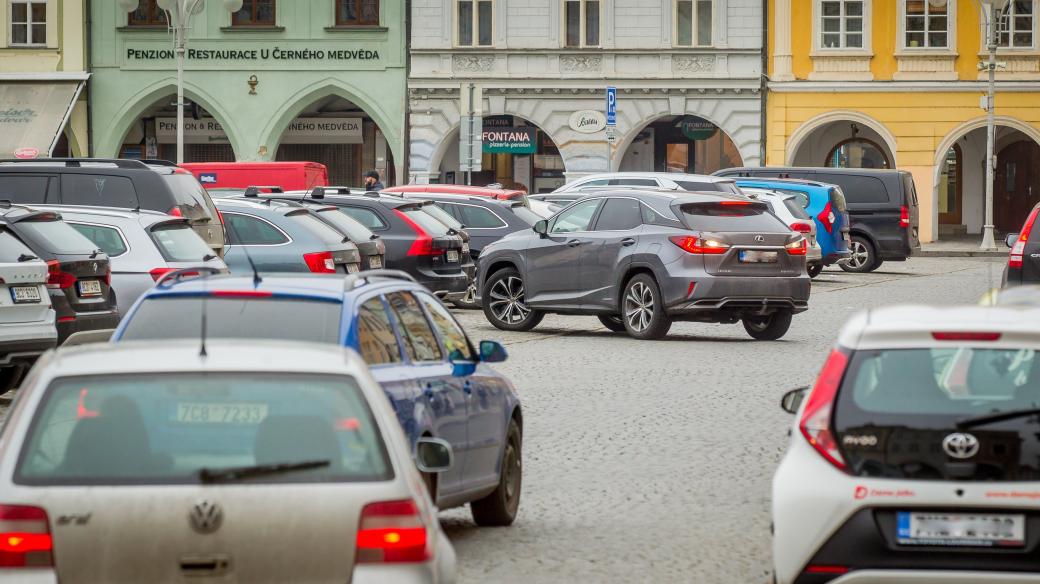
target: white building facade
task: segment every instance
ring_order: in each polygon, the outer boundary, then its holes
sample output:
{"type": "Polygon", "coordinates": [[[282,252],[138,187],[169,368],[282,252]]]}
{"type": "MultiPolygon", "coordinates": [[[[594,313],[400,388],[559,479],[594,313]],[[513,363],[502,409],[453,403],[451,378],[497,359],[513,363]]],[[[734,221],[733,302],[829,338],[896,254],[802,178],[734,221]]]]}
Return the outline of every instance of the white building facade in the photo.
{"type": "Polygon", "coordinates": [[[496,182],[540,193],[587,174],[609,170],[708,172],[734,165],[758,165],[761,159],[763,9],[761,0],[413,0],[409,84],[409,180],[416,183],[462,183],[465,179],[459,172],[459,129],[462,116],[470,112],[483,116],[484,143],[481,171],[472,177],[474,185],[496,182]],[[606,87],[617,87],[617,121],[614,144],[609,144],[603,117],[606,87]],[[467,94],[476,99],[462,111],[467,94]],[[511,142],[495,141],[505,135],[511,142]]]}

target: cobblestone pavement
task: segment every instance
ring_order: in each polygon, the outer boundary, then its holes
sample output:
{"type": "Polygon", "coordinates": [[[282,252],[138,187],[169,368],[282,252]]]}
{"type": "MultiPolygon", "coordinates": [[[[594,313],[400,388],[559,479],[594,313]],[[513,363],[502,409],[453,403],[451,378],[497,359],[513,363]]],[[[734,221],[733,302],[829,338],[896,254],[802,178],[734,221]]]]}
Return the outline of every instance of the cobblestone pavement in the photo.
{"type": "Polygon", "coordinates": [[[999,285],[1002,260],[974,258],[915,258],[905,263],[885,263],[878,272],[859,276],[828,268],[814,283],[809,312],[796,316],[790,333],[780,342],[752,342],[740,325],[676,324],[665,342],[640,342],[606,331],[594,317],[549,316],[531,333],[505,333],[491,327],[479,311],[458,312],[471,337],[503,340],[511,358],[499,368],[517,384],[525,411],[523,496],[518,521],[510,528],[478,529],[465,508],[442,512],[442,521],[455,544],[459,560],[460,582],[641,582],[766,583],[770,572],[769,501],[771,476],[785,449],[792,417],[778,409],[779,396],[788,389],[811,383],[844,320],[857,309],[904,302],[941,303],[973,302],[991,286],[999,285]]]}

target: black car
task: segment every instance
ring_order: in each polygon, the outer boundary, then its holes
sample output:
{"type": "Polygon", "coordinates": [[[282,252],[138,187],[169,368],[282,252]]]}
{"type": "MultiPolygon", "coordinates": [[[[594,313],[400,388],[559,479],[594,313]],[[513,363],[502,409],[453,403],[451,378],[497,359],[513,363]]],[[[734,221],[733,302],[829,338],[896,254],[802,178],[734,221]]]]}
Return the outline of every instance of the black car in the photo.
{"type": "Polygon", "coordinates": [[[1002,276],[1002,287],[1006,287],[1025,284],[1035,284],[1040,283],[1040,233],[1034,233],[1034,227],[1037,217],[1040,212],[1040,202],[1032,208],[1025,221],[1020,233],[1011,233],[1006,236],[1005,243],[1010,248],[1009,259],[1002,276]]]}
{"type": "Polygon", "coordinates": [[[190,172],[166,161],[117,159],[82,159],[48,159],[0,160],[0,199],[27,205],[39,204],[79,206],[104,206],[135,209],[146,209],[186,218],[192,227],[217,255],[222,257],[225,240],[221,218],[208,194],[190,172]]]}
{"type": "Polygon", "coordinates": [[[111,288],[111,271],[108,256],[92,242],[62,220],[59,214],[47,211],[39,211],[21,206],[0,207],[0,219],[6,228],[48,265],[48,277],[47,286],[56,315],[57,343],[61,344],[73,333],[97,330],[114,329],[119,321],[116,294],[111,288]]]}
{"type": "Polygon", "coordinates": [[[455,195],[423,193],[405,194],[406,198],[418,200],[432,201],[438,207],[450,214],[469,235],[470,251],[474,258],[478,257],[480,251],[487,245],[510,233],[528,229],[543,218],[530,210],[521,200],[501,200],[469,195],[455,195]]]}
{"type": "Polygon", "coordinates": [[[875,270],[885,261],[904,261],[920,250],[918,201],[912,175],[907,171],[877,169],[789,167],[745,167],[726,169],[716,172],[718,176],[737,177],[769,177],[802,179],[839,186],[844,194],[851,222],[850,233],[851,259],[840,264],[843,269],[852,272],[867,272],[875,270]]]}

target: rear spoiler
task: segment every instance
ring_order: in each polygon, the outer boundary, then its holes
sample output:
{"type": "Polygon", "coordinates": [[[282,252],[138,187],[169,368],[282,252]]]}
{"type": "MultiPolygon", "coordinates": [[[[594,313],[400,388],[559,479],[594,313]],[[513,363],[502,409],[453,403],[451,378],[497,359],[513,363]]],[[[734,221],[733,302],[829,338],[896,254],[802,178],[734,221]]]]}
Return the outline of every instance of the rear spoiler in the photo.
{"type": "Polygon", "coordinates": [[[116,329],[97,329],[99,330],[82,331],[71,334],[61,346],[66,347],[97,343],[106,343],[110,342],[112,336],[116,329]]]}

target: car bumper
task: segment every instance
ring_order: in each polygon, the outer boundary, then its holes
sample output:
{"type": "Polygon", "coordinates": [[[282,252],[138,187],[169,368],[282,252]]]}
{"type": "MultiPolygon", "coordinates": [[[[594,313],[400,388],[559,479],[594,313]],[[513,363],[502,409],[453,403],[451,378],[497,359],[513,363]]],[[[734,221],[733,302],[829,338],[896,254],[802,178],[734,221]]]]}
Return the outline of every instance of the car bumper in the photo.
{"type": "Polygon", "coordinates": [[[810,264],[820,262],[823,260],[823,256],[821,248],[819,246],[815,246],[807,249],[806,262],[810,264]]]}
{"type": "Polygon", "coordinates": [[[823,261],[824,265],[830,265],[835,263],[839,261],[847,259],[851,257],[851,251],[847,250],[841,251],[835,251],[831,253],[827,254],[823,257],[823,261]]]}
{"type": "Polygon", "coordinates": [[[87,312],[75,313],[75,319],[57,323],[58,341],[59,345],[65,341],[70,335],[80,332],[107,329],[115,329],[118,325],[120,317],[117,309],[107,311],[87,312]]]}
{"type": "Polygon", "coordinates": [[[56,337],[53,329],[51,329],[51,336],[47,338],[23,339],[15,341],[8,341],[0,343],[0,367],[21,363],[30,364],[36,360],[40,355],[56,346],[56,337]]]}
{"type": "Polygon", "coordinates": [[[812,280],[804,273],[798,276],[770,277],[702,277],[695,280],[678,277],[668,278],[662,287],[666,303],[666,311],[672,316],[693,315],[706,312],[765,313],[778,309],[784,309],[801,312],[807,309],[812,280]],[[689,285],[696,282],[691,293],[689,285]]]}
{"type": "Polygon", "coordinates": [[[829,584],[882,584],[886,583],[921,584],[976,584],[980,583],[993,584],[1021,584],[1027,582],[1037,583],[1038,576],[1034,573],[989,572],[981,571],[918,571],[896,570],[864,570],[849,573],[835,580],[831,580],[829,584]]]}
{"type": "Polygon", "coordinates": [[[441,275],[430,272],[423,272],[417,277],[417,281],[439,297],[449,300],[459,299],[465,296],[467,290],[472,279],[463,272],[459,272],[453,275],[441,275]]]}

